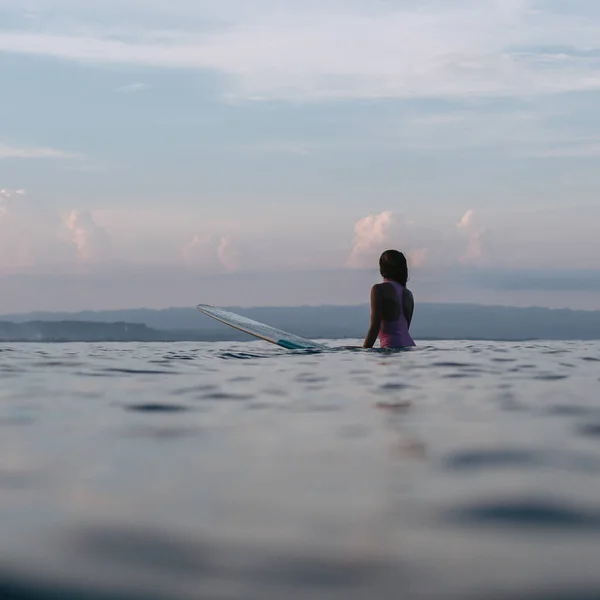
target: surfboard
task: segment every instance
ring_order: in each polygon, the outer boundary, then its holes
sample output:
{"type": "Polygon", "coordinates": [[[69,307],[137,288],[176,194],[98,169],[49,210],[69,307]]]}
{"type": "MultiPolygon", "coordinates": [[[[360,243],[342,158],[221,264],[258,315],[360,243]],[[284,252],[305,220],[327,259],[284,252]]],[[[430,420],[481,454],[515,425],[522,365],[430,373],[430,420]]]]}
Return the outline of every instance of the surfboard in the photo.
{"type": "Polygon", "coordinates": [[[260,339],[277,345],[287,349],[326,349],[329,347],[307,339],[281,330],[248,318],[227,310],[209,305],[199,304],[196,307],[200,312],[224,324],[260,339]]]}

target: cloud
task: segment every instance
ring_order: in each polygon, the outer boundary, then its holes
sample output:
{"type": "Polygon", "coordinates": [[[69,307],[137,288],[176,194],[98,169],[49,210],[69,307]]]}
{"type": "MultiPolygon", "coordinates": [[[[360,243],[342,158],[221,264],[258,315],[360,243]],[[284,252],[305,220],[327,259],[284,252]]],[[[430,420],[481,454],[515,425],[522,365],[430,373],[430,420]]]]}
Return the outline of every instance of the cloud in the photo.
{"type": "Polygon", "coordinates": [[[0,197],[7,198],[9,198],[17,196],[24,196],[26,192],[22,189],[12,190],[4,188],[5,189],[0,189],[0,197]]]}
{"type": "Polygon", "coordinates": [[[244,98],[265,99],[403,98],[423,97],[470,98],[477,96],[525,96],[600,89],[598,42],[600,38],[600,18],[594,14],[567,12],[529,0],[450,0],[428,3],[426,10],[418,0],[391,1],[374,6],[372,0],[305,2],[277,10],[277,3],[264,1],[254,3],[226,2],[219,9],[206,2],[174,2],[166,9],[142,10],[142,3],[130,1],[123,3],[139,18],[128,20],[139,25],[128,30],[118,26],[116,3],[91,3],[97,11],[78,8],[77,3],[63,2],[52,14],[21,30],[0,32],[0,51],[47,56],[95,64],[120,64],[205,70],[226,75],[227,93],[244,98]],[[98,28],[97,12],[115,25],[98,28]],[[156,27],[161,21],[170,23],[163,30],[156,27]]]}
{"type": "Polygon", "coordinates": [[[95,263],[108,257],[109,243],[108,237],[104,230],[96,225],[90,214],[85,211],[72,210],[66,218],[62,218],[56,211],[28,196],[24,190],[1,188],[0,193],[0,272],[16,272],[34,269],[71,268],[77,264],[88,262],[95,263]]]}
{"type": "Polygon", "coordinates": [[[72,210],[64,222],[70,234],[71,240],[76,250],[79,261],[86,263],[95,263],[107,259],[109,252],[109,239],[104,229],[98,226],[90,213],[86,211],[72,210]]]}
{"type": "Polygon", "coordinates": [[[473,209],[468,209],[457,224],[457,228],[464,231],[467,239],[467,248],[460,257],[460,261],[464,264],[476,264],[481,263],[486,260],[486,255],[484,246],[485,240],[488,230],[484,227],[478,227],[475,221],[475,214],[473,209]]]}
{"type": "Polygon", "coordinates": [[[444,222],[434,227],[419,225],[415,220],[390,211],[367,216],[357,222],[354,228],[354,240],[353,247],[347,262],[347,266],[359,268],[376,266],[381,252],[388,248],[396,248],[404,252],[411,268],[438,268],[462,264],[467,265],[479,264],[487,260],[489,229],[477,225],[474,210],[468,209],[456,224],[444,222]]]}
{"type": "Polygon", "coordinates": [[[226,236],[221,238],[217,251],[217,255],[222,265],[229,271],[237,269],[239,264],[238,254],[233,242],[231,236],[226,236]]]}
{"type": "Polygon", "coordinates": [[[367,216],[356,223],[354,229],[354,241],[352,250],[347,262],[347,266],[359,268],[376,266],[381,253],[389,248],[395,248],[405,253],[410,268],[420,268],[427,265],[432,260],[439,259],[439,252],[436,252],[436,244],[440,243],[448,249],[439,233],[418,225],[414,219],[404,217],[391,211],[386,211],[381,213],[367,216]]]}
{"type": "Polygon", "coordinates": [[[474,213],[473,209],[469,209],[463,216],[460,220],[457,225],[457,227],[462,228],[464,229],[469,227],[473,221],[474,213]]]}
{"type": "Polygon", "coordinates": [[[0,191],[0,219],[9,212],[9,204],[2,199],[9,199],[25,195],[25,190],[21,189],[15,190],[8,189],[3,187],[0,191]]]}
{"type": "Polygon", "coordinates": [[[33,267],[67,262],[72,260],[73,253],[69,245],[60,236],[62,223],[58,215],[29,198],[19,190],[2,189],[0,193],[0,271],[16,271],[33,267]]]}
{"type": "Polygon", "coordinates": [[[151,86],[147,84],[139,82],[135,82],[123,86],[116,89],[115,92],[125,94],[132,94],[142,92],[151,89],[151,86]]]}
{"type": "Polygon", "coordinates": [[[185,263],[189,266],[203,271],[214,272],[225,270],[235,270],[238,266],[237,251],[230,236],[223,236],[219,238],[209,235],[196,235],[182,247],[182,257],[185,263]]]}
{"type": "Polygon", "coordinates": [[[421,248],[409,252],[407,258],[408,263],[410,268],[419,268],[425,266],[428,260],[430,250],[427,248],[421,248]]]}
{"type": "Polygon", "coordinates": [[[481,261],[485,259],[482,241],[482,233],[473,233],[469,238],[467,249],[461,257],[461,261],[465,264],[482,262],[481,261]]]}
{"type": "Polygon", "coordinates": [[[391,211],[386,211],[381,213],[367,216],[357,222],[354,227],[354,241],[352,251],[347,262],[348,266],[355,267],[367,267],[375,264],[379,256],[386,248],[388,241],[388,234],[392,223],[393,215],[391,211]]]}
{"type": "Polygon", "coordinates": [[[77,155],[53,148],[39,147],[18,147],[0,143],[0,159],[62,159],[77,158],[77,155]]]}

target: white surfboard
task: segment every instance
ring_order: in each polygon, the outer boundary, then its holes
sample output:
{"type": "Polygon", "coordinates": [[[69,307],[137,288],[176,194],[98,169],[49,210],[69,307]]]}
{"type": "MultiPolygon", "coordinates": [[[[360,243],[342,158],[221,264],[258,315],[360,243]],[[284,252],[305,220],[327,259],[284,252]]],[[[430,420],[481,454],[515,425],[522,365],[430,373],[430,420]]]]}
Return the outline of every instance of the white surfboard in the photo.
{"type": "Polygon", "coordinates": [[[214,306],[199,304],[196,308],[202,313],[218,321],[255,337],[280,346],[287,349],[326,349],[329,347],[281,330],[237,314],[214,306]]]}

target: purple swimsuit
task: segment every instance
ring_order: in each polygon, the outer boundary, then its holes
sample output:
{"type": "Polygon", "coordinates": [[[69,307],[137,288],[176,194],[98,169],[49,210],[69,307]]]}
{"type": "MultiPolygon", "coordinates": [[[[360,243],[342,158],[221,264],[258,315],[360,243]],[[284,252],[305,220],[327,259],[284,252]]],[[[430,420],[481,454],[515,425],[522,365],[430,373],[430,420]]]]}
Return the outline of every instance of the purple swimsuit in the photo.
{"type": "Polygon", "coordinates": [[[394,321],[387,321],[382,319],[379,334],[380,348],[399,348],[412,346],[416,345],[409,332],[409,327],[403,309],[403,300],[404,286],[392,280],[384,279],[384,281],[393,285],[396,291],[401,309],[400,317],[394,321]]]}

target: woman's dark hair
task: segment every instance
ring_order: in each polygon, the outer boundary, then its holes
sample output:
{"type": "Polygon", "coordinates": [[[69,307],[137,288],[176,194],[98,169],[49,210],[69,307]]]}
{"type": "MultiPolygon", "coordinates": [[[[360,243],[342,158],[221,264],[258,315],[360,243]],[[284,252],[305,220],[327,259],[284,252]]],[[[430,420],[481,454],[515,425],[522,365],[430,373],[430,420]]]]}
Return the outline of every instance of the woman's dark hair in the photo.
{"type": "Polygon", "coordinates": [[[396,250],[387,250],[381,254],[379,262],[381,276],[387,279],[393,280],[405,286],[406,286],[408,278],[408,267],[406,258],[404,254],[396,250]]]}

